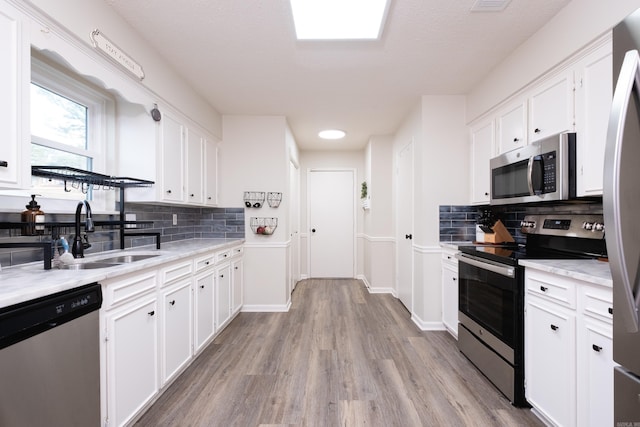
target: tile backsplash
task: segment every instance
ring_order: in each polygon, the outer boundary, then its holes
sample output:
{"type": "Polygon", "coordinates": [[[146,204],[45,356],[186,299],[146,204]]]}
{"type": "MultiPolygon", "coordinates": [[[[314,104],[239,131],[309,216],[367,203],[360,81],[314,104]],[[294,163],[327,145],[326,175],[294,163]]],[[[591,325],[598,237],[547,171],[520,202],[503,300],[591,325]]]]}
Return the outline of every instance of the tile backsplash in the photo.
{"type": "MultiPolygon", "coordinates": [[[[140,231],[161,234],[161,243],[196,238],[245,238],[245,221],[244,208],[198,208],[132,203],[127,203],[125,213],[136,214],[136,221],[153,221],[152,225],[142,225],[140,231]],[[173,215],[177,215],[177,225],[173,224],[173,215]]],[[[111,230],[106,227],[96,227],[96,232],[88,234],[91,247],[85,250],[85,255],[120,248],[118,228],[111,230]]],[[[42,249],[19,249],[0,249],[0,265],[7,266],[42,260],[42,249]]],[[[0,228],[0,242],[25,242],[51,239],[50,233],[40,237],[22,237],[19,229],[0,228]]],[[[155,244],[155,237],[136,237],[125,238],[125,246],[129,248],[155,244]]],[[[75,219],[73,214],[47,214],[46,222],[73,222],[75,219]]],[[[20,222],[20,213],[0,213],[0,223],[20,222]]],[[[119,215],[107,215],[93,214],[94,221],[119,220],[119,215]]],[[[60,235],[65,236],[71,245],[72,236],[75,232],[73,227],[60,229],[60,235]]],[[[127,231],[134,231],[133,227],[127,231]]]]}

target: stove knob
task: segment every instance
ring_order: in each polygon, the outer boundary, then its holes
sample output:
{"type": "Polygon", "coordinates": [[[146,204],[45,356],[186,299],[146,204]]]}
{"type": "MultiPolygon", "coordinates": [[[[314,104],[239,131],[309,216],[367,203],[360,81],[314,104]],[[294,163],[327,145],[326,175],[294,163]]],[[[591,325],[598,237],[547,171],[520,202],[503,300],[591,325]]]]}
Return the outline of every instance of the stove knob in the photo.
{"type": "Polygon", "coordinates": [[[582,227],[583,229],[588,230],[593,230],[594,228],[594,223],[592,222],[583,222],[582,227]]]}
{"type": "Polygon", "coordinates": [[[594,223],[593,227],[593,231],[603,232],[605,228],[604,224],[602,223],[594,223]]]}

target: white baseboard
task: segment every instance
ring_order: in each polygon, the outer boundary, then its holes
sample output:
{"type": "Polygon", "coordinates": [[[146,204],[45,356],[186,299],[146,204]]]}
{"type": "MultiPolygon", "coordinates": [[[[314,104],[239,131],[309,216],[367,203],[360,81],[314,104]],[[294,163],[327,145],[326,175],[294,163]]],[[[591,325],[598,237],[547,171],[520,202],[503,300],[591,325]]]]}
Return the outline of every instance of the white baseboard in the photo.
{"type": "Polygon", "coordinates": [[[424,321],[414,314],[412,314],[411,319],[422,331],[443,331],[447,330],[443,323],[440,321],[433,322],[428,322],[424,321]]]}
{"type": "Polygon", "coordinates": [[[244,304],[241,310],[243,312],[288,312],[292,303],[290,301],[284,305],[250,305],[244,304]]]}

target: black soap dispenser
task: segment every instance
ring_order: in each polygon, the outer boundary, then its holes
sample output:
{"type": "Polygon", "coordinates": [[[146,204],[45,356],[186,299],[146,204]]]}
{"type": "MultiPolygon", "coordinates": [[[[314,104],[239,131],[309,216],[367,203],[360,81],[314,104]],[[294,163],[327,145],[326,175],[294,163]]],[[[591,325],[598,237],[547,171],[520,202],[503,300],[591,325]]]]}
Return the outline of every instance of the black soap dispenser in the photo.
{"type": "Polygon", "coordinates": [[[26,210],[21,213],[21,221],[25,224],[22,228],[22,235],[25,236],[44,235],[44,225],[42,225],[45,221],[45,213],[40,208],[40,206],[35,199],[36,195],[31,195],[32,200],[26,206],[26,210]]]}

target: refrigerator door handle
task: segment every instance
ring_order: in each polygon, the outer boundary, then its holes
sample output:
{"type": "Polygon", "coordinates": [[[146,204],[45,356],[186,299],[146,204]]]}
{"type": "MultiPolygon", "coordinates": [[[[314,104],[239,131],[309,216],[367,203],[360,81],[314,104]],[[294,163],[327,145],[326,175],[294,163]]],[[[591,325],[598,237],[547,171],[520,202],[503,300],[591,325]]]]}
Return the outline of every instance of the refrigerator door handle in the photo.
{"type": "Polygon", "coordinates": [[[640,306],[640,292],[637,287],[638,278],[633,278],[633,284],[629,276],[629,270],[624,257],[623,232],[621,228],[620,181],[620,166],[626,116],[632,94],[636,91],[636,97],[640,97],[640,56],[637,50],[630,50],[625,55],[614,93],[608,126],[605,159],[605,184],[603,197],[605,217],[607,224],[607,231],[606,240],[610,266],[614,280],[614,292],[621,296],[618,300],[623,302],[621,307],[615,306],[615,313],[622,321],[628,332],[635,333],[639,331],[638,307],[640,306]],[[617,284],[616,278],[622,283],[617,284]]]}

